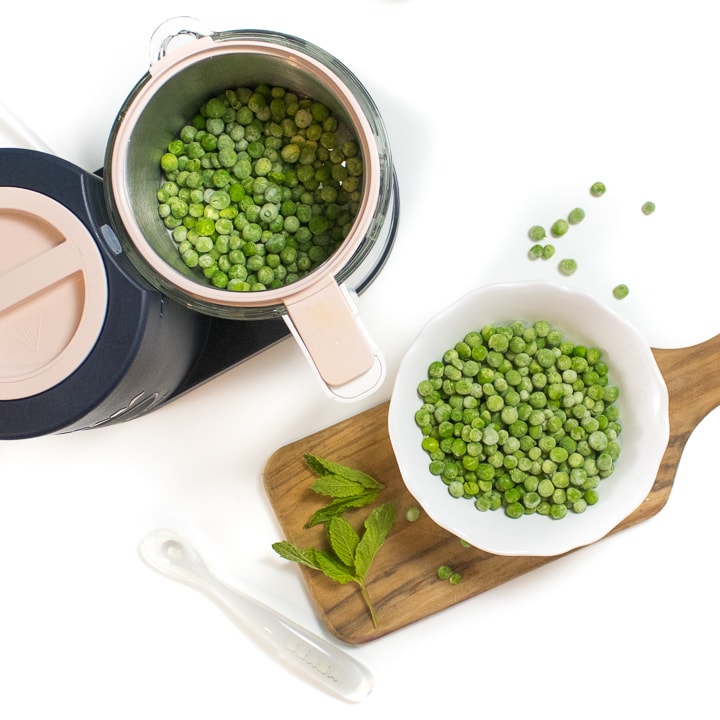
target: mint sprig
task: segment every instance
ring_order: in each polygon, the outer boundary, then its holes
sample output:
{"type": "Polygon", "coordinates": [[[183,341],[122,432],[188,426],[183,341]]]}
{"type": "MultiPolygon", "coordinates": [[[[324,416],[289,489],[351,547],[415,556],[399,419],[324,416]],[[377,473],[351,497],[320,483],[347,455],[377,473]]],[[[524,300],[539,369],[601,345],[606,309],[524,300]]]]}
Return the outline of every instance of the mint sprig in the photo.
{"type": "Polygon", "coordinates": [[[396,512],[395,503],[386,503],[374,509],[365,520],[363,533],[359,534],[345,518],[340,515],[334,515],[327,521],[326,528],[330,547],[330,551],[299,547],[288,541],[275,542],[271,547],[282,557],[320,571],[333,580],[342,584],[353,582],[357,584],[370,613],[374,627],[378,627],[377,615],[367,588],[366,578],[375,557],[385,541],[394,523],[396,512]]]}
{"type": "Polygon", "coordinates": [[[329,522],[332,518],[342,514],[348,509],[363,507],[374,502],[384,485],[366,473],[307,453],[304,458],[308,466],[318,477],[311,486],[312,490],[321,495],[332,498],[331,502],[314,513],[304,527],[309,528],[315,525],[329,522]]]}

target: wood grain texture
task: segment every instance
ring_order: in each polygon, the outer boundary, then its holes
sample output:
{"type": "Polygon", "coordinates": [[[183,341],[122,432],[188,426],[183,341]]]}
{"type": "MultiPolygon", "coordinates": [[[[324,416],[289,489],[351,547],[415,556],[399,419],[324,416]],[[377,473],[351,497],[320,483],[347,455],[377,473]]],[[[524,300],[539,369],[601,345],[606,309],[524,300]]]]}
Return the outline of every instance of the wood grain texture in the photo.
{"type": "MultiPolygon", "coordinates": [[[[281,448],[270,457],[264,471],[264,486],[285,538],[300,546],[322,546],[325,541],[323,527],[304,529],[304,524],[319,506],[317,494],[309,488],[316,476],[305,465],[304,456],[308,452],[367,472],[385,485],[381,499],[397,503],[398,518],[382,550],[377,556],[368,575],[368,588],[377,610],[379,627],[375,628],[355,584],[339,585],[320,573],[298,565],[309,590],[318,615],[329,631],[342,641],[353,644],[371,641],[530,571],[556,558],[496,556],[461,544],[458,538],[436,525],[424,513],[415,523],[405,520],[405,510],[417,503],[406,489],[397,466],[387,430],[388,401],[358,415],[281,448]],[[462,582],[455,586],[437,579],[436,572],[441,564],[448,564],[462,574],[462,582]]],[[[645,501],[611,533],[615,533],[657,514],[667,502],[684,447],[696,424],[720,403],[720,335],[690,348],[652,350],[668,388],[670,431],[669,442],[652,489],[645,501]]],[[[368,511],[359,510],[358,519],[368,511]]]]}

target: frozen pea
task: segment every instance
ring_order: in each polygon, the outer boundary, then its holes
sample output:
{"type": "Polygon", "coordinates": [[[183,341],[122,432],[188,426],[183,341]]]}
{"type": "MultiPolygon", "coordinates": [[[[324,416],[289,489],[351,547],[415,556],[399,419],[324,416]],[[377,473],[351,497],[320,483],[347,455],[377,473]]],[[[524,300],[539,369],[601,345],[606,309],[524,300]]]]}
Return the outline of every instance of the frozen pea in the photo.
{"type": "Polygon", "coordinates": [[[511,503],[506,506],[506,513],[508,517],[515,519],[522,517],[525,513],[523,506],[520,502],[516,501],[511,503]]]}
{"type": "Polygon", "coordinates": [[[593,505],[597,503],[599,499],[599,495],[596,489],[591,489],[585,490],[584,499],[587,505],[593,505]]]}
{"type": "Polygon", "coordinates": [[[555,221],[552,225],[550,230],[552,237],[558,238],[564,235],[568,232],[569,226],[569,222],[565,219],[562,218],[555,221]]]}
{"type": "Polygon", "coordinates": [[[570,211],[568,218],[568,223],[571,225],[576,225],[580,223],[585,217],[585,212],[581,207],[577,207],[570,211]]]}
{"type": "Polygon", "coordinates": [[[167,173],[171,173],[177,171],[178,167],[178,158],[176,154],[169,152],[162,155],[160,162],[162,170],[167,173]]]}
{"type": "Polygon", "coordinates": [[[655,203],[651,201],[647,201],[641,206],[641,210],[644,215],[648,215],[653,214],[656,208],[655,203]]]}
{"type": "Polygon", "coordinates": [[[459,498],[463,496],[464,492],[464,486],[462,482],[456,480],[451,482],[448,486],[448,491],[452,497],[459,498]]]}
{"type": "Polygon", "coordinates": [[[544,253],[543,245],[536,243],[529,249],[528,254],[529,258],[533,260],[542,258],[544,253]]]}
{"type": "Polygon", "coordinates": [[[570,258],[564,258],[559,262],[558,269],[562,275],[569,276],[575,273],[577,269],[577,263],[574,259],[570,258]]]}
{"type": "Polygon", "coordinates": [[[617,299],[624,299],[629,293],[629,289],[627,285],[623,284],[617,284],[613,289],[613,296],[617,299]]]}
{"type": "Polygon", "coordinates": [[[588,503],[584,498],[580,498],[572,504],[573,513],[574,512],[579,514],[583,512],[587,509],[588,503]]]}
{"type": "Polygon", "coordinates": [[[412,506],[407,509],[405,516],[409,522],[413,522],[419,519],[421,513],[419,507],[415,506],[412,506]]]}
{"type": "Polygon", "coordinates": [[[530,228],[528,232],[528,236],[531,241],[535,243],[541,242],[546,236],[546,232],[545,228],[539,225],[535,225],[530,228]]]}
{"type": "Polygon", "coordinates": [[[453,573],[452,568],[447,565],[441,565],[437,570],[437,577],[442,580],[446,580],[450,578],[453,573]]]}
{"type": "Polygon", "coordinates": [[[606,187],[604,183],[600,182],[596,182],[591,185],[590,190],[590,194],[594,197],[599,197],[603,195],[606,191],[606,187]]]}

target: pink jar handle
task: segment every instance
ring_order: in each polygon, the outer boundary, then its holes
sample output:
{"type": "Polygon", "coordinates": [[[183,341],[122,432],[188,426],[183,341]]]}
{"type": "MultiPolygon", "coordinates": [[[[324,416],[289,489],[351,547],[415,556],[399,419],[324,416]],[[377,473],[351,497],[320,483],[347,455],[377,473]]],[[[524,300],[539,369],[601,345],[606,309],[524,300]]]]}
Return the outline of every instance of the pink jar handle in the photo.
{"type": "Polygon", "coordinates": [[[331,396],[338,400],[353,401],[372,394],[382,383],[387,373],[384,358],[370,338],[358,314],[357,308],[346,287],[337,283],[331,275],[323,281],[313,285],[311,293],[285,299],[286,311],[285,321],[331,396]]]}

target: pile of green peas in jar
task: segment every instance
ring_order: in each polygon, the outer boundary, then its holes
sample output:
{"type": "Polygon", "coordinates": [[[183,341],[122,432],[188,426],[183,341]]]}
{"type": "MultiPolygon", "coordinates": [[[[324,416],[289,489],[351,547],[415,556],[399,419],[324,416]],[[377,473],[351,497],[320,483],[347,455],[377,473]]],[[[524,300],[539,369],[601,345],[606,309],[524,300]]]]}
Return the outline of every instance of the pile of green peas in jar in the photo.
{"type": "Polygon", "coordinates": [[[346,239],[359,208],[363,185],[364,166],[357,142],[323,103],[297,95],[285,88],[262,85],[232,89],[206,100],[190,123],[181,128],[159,160],[164,179],[157,193],[158,213],[173,238],[182,261],[213,286],[233,291],[255,291],[278,288],[300,279],[322,264],[346,239]]]}
{"type": "Polygon", "coordinates": [[[529,324],[519,320],[505,324],[484,326],[480,331],[472,331],[429,366],[427,376],[418,383],[417,391],[422,403],[414,418],[422,433],[422,447],[429,457],[429,473],[442,479],[452,497],[472,500],[479,511],[502,509],[511,519],[534,513],[562,520],[569,512],[580,513],[598,502],[600,481],[613,473],[620,454],[619,438],[622,428],[618,404],[619,388],[610,381],[610,371],[601,350],[572,342],[545,320],[529,324]]]}

